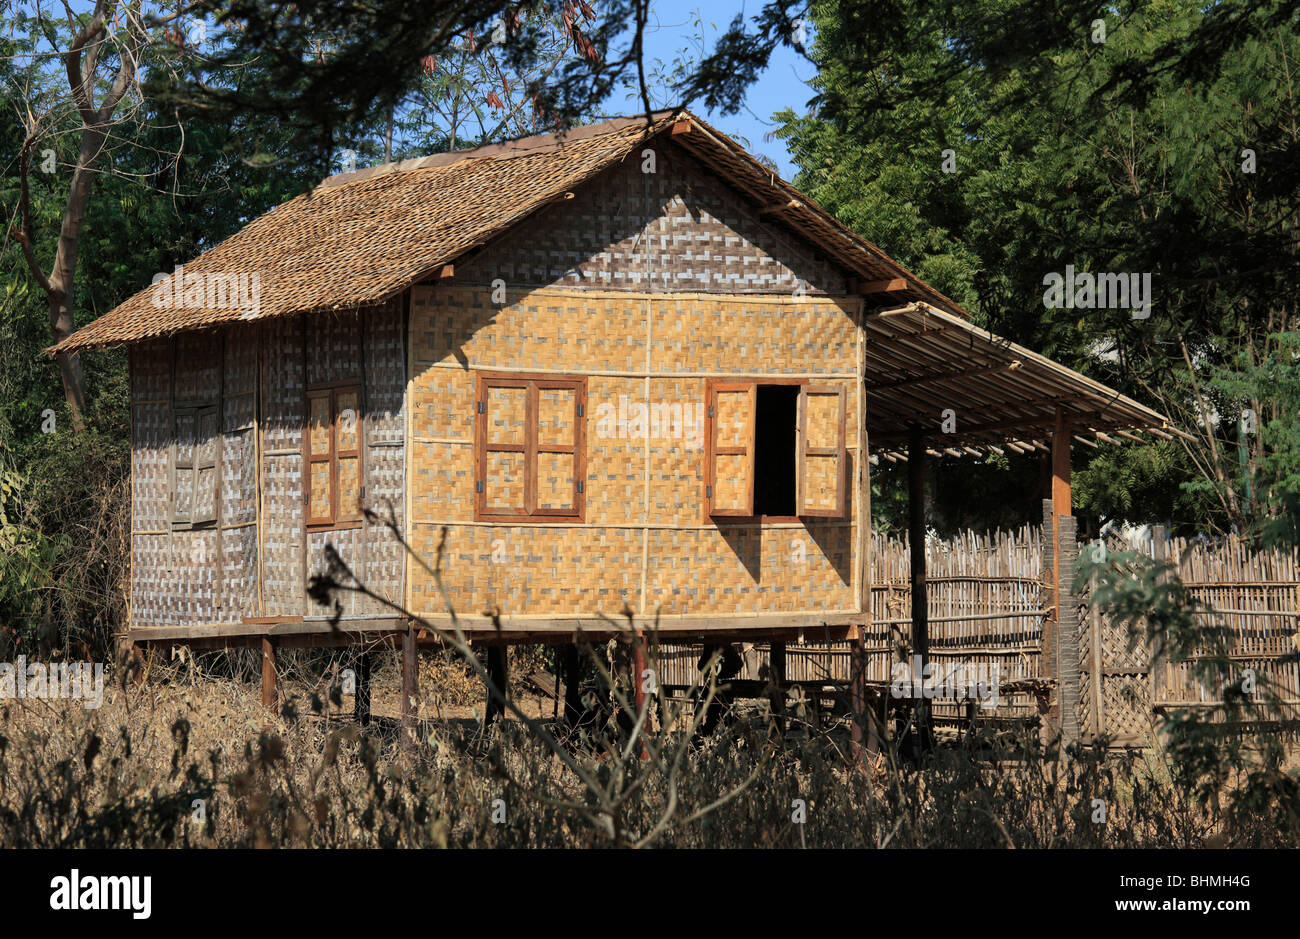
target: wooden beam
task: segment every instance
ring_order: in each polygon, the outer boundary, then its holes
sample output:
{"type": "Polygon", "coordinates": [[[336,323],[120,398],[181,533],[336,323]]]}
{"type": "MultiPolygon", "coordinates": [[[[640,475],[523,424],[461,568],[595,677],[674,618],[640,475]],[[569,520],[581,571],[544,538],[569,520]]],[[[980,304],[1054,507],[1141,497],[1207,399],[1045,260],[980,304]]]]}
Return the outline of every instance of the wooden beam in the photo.
{"type": "Polygon", "coordinates": [[[645,714],[642,725],[640,747],[640,756],[642,760],[648,760],[650,755],[646,741],[649,724],[649,702],[646,690],[647,662],[644,635],[639,633],[635,638],[633,651],[634,661],[632,678],[633,682],[636,712],[638,716],[645,714]]]}
{"type": "Polygon", "coordinates": [[[1011,371],[1018,368],[1022,365],[1018,359],[1012,361],[952,371],[936,372],[894,381],[880,383],[865,386],[867,391],[877,391],[900,388],[918,384],[947,381],[1006,370],[1011,371]]]}
{"type": "Polygon", "coordinates": [[[795,209],[803,207],[803,203],[799,200],[795,199],[791,199],[786,202],[780,203],[775,203],[760,207],[758,210],[758,215],[772,214],[795,209]]]}
{"type": "Polygon", "coordinates": [[[885,293],[901,292],[908,289],[908,281],[904,278],[892,278],[883,280],[867,281],[857,281],[855,285],[855,292],[860,295],[871,295],[885,293]]]}
{"type": "Polygon", "coordinates": [[[865,678],[866,664],[865,638],[861,632],[852,643],[850,678],[851,744],[851,760],[854,765],[864,767],[866,762],[867,744],[869,720],[865,678]]]}
{"type": "Polygon", "coordinates": [[[435,285],[441,281],[455,276],[455,269],[454,264],[444,264],[435,268],[419,280],[417,281],[417,285],[435,285]]]}
{"type": "Polygon", "coordinates": [[[683,118],[676,121],[671,125],[670,136],[677,136],[692,133],[694,128],[692,122],[688,119],[683,118]]]}
{"type": "MultiPolygon", "coordinates": [[[[1035,428],[1045,426],[1054,426],[1059,417],[1043,415],[1036,417],[1015,418],[986,424],[963,427],[959,422],[957,433],[952,436],[962,440],[970,435],[999,430],[1012,430],[1022,428],[1035,428]]],[[[890,432],[873,434],[872,439],[877,444],[910,439],[910,432],[890,432]]],[[[1065,412],[1068,420],[1073,421],[1098,416],[1094,413],[1065,412]]],[[[1058,416],[1063,410],[1058,404],[1057,410],[1058,416]]],[[[1068,493],[1068,471],[1066,488],[1068,493]]]]}

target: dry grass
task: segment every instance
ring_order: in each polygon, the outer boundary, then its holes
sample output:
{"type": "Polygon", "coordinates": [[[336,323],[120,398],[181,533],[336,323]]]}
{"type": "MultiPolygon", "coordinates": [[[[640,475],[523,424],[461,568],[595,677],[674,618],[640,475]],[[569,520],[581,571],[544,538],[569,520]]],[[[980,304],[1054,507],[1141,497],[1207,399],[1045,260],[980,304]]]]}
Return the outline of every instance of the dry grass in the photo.
{"type": "Polygon", "coordinates": [[[428,697],[448,701],[442,715],[426,707],[418,751],[402,753],[394,720],[398,703],[384,665],[375,670],[374,721],[364,730],[336,715],[351,708],[348,697],[313,714],[312,698],[329,698],[326,679],[288,685],[284,713],[271,719],[262,711],[253,682],[201,677],[193,667],[156,670],[144,687],[109,688],[99,711],[60,701],[7,702],[0,710],[0,846],[597,846],[638,844],[717,847],[1060,846],[1175,847],[1247,842],[1186,802],[1155,761],[1085,752],[1070,760],[983,743],[974,749],[942,749],[924,771],[898,766],[874,780],[845,766],[843,727],[777,734],[760,708],[671,763],[674,741],[650,732],[663,757],[644,761],[598,739],[568,742],[579,774],[515,720],[486,733],[462,712],[482,709],[457,666],[429,660],[425,669],[451,685],[428,697]],[[806,823],[794,823],[795,799],[806,805],[806,823]],[[1106,805],[1106,822],[1094,822],[1098,799],[1106,805]],[[604,801],[592,794],[592,784],[604,787],[604,801]]]}

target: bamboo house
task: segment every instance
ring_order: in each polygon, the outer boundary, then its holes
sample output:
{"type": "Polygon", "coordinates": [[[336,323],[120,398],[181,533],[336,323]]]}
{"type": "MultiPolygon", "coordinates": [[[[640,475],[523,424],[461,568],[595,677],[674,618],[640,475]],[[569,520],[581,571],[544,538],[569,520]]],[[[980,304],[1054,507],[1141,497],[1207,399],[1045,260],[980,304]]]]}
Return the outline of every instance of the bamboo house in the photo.
{"type": "Polygon", "coordinates": [[[64,340],[54,351],[129,346],[133,456],[129,643],[182,642],[330,644],[389,635],[413,647],[431,637],[410,626],[404,610],[439,625],[454,607],[471,637],[534,642],[607,635],[629,626],[687,640],[792,636],[807,628],[835,640],[859,636],[869,614],[869,460],[999,451],[1056,450],[1058,514],[1068,514],[1069,441],[1174,433],[1163,416],[1102,385],[975,327],[962,308],[892,261],[699,118],[675,110],[336,175],[267,214],[64,340]],[[374,596],[344,592],[340,616],[308,596],[309,579],[325,570],[330,547],[374,596]]]}

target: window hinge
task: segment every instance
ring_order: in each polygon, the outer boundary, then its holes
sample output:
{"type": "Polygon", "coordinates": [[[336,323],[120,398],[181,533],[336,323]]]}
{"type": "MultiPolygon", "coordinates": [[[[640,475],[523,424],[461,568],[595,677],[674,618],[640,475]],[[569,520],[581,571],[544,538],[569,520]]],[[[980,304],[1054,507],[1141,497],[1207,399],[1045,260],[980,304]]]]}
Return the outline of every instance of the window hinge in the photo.
{"type": "Polygon", "coordinates": [[[714,417],[714,409],[712,404],[710,404],[707,409],[707,415],[710,419],[714,417]]]}
{"type": "Polygon", "coordinates": [[[477,402],[477,413],[482,414],[486,414],[486,402],[481,400],[477,402]]]}
{"type": "Polygon", "coordinates": [[[577,403],[577,417],[581,418],[585,416],[585,405],[581,403],[577,403]]]}
{"type": "Polygon", "coordinates": [[[475,482],[475,489],[476,493],[484,493],[484,482],[480,480],[475,482]]]}
{"type": "Polygon", "coordinates": [[[706,498],[712,498],[713,493],[712,492],[713,487],[710,485],[706,485],[706,498]]]}
{"type": "Polygon", "coordinates": [[[580,494],[584,493],[585,486],[583,480],[577,480],[576,483],[576,491],[580,494]]]}

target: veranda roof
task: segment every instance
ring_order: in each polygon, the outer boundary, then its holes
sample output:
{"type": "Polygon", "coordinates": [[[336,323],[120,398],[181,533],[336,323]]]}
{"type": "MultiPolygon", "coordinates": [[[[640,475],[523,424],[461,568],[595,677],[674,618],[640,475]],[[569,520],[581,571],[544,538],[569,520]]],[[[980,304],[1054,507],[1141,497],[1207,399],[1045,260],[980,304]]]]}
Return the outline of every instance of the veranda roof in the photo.
{"type": "Polygon", "coordinates": [[[1076,441],[1089,445],[1143,440],[1142,433],[1163,439],[1186,435],[1161,414],[1096,381],[942,310],[920,302],[867,314],[865,406],[869,449],[888,461],[905,460],[912,428],[922,428],[928,454],[956,456],[1049,450],[1059,408],[1076,441]],[[950,433],[943,430],[945,416],[955,424],[950,433]]]}

